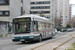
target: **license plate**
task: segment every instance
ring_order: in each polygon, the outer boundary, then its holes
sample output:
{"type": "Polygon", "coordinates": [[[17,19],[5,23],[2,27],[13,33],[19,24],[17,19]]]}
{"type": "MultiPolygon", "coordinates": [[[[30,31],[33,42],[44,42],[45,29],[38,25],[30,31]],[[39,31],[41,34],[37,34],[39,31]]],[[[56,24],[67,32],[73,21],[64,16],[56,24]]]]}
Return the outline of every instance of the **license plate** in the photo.
{"type": "Polygon", "coordinates": [[[24,39],[20,39],[20,41],[26,41],[24,39]]]}

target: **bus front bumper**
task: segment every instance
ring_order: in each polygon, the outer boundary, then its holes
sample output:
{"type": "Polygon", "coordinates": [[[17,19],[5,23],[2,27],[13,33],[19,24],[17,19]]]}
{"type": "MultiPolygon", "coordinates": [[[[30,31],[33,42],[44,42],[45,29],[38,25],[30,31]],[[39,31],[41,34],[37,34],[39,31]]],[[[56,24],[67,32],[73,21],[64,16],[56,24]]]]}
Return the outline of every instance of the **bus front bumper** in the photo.
{"type": "Polygon", "coordinates": [[[39,36],[20,36],[16,37],[12,37],[12,41],[14,42],[21,41],[34,41],[39,39],[39,36]]]}

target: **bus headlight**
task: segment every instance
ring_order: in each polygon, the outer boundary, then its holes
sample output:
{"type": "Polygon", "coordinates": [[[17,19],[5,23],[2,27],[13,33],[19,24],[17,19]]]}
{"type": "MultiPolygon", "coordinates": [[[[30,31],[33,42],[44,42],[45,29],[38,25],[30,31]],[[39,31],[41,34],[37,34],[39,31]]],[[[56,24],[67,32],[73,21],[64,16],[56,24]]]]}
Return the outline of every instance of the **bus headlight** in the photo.
{"type": "Polygon", "coordinates": [[[29,38],[34,38],[34,36],[30,36],[29,38]]]}

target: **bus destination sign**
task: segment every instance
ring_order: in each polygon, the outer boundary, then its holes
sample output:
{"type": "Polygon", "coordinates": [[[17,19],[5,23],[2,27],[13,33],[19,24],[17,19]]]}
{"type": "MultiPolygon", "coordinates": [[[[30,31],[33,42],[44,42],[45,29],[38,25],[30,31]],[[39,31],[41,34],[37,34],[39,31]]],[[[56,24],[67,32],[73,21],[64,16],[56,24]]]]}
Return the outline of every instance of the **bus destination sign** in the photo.
{"type": "Polygon", "coordinates": [[[31,21],[31,19],[29,18],[17,18],[12,20],[14,21],[12,22],[22,22],[27,21],[31,21]]]}

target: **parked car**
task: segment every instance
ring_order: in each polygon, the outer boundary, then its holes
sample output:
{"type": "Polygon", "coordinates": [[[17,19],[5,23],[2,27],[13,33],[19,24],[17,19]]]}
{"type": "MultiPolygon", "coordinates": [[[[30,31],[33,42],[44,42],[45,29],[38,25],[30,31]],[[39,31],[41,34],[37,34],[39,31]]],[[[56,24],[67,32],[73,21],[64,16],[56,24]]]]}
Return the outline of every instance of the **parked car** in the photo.
{"type": "Polygon", "coordinates": [[[67,29],[61,29],[61,32],[63,32],[67,31],[67,29]]]}
{"type": "Polygon", "coordinates": [[[55,29],[55,34],[57,34],[57,29],[55,29]]]}
{"type": "Polygon", "coordinates": [[[70,28],[66,30],[68,31],[69,32],[73,31],[74,30],[70,28]]]}

